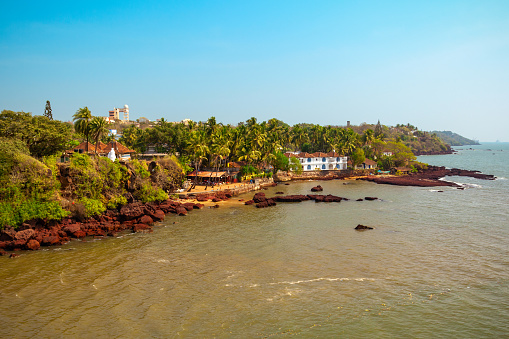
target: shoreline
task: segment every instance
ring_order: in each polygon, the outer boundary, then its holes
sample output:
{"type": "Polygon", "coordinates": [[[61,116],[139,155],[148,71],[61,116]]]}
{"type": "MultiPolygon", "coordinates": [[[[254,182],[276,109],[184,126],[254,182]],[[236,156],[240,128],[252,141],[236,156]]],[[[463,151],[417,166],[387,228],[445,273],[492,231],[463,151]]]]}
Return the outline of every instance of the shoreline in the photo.
{"type": "MultiPolygon", "coordinates": [[[[163,220],[170,214],[182,216],[195,209],[214,208],[227,205],[232,206],[249,205],[256,203],[255,207],[266,207],[273,206],[277,202],[298,202],[306,200],[314,200],[318,202],[339,202],[347,199],[330,195],[320,195],[314,194],[304,195],[265,197],[263,193],[256,193],[252,200],[232,199],[240,194],[247,193],[279,185],[271,180],[267,180],[258,184],[237,183],[220,186],[207,192],[206,190],[193,192],[180,193],[178,200],[170,199],[157,203],[146,203],[136,202],[130,203],[117,210],[107,210],[104,214],[81,220],[67,217],[60,221],[31,220],[24,223],[17,229],[8,226],[0,231],[0,256],[9,255],[14,258],[20,255],[15,252],[27,250],[37,250],[42,246],[58,246],[69,242],[71,238],[82,239],[86,237],[102,238],[109,236],[114,236],[123,231],[140,232],[152,232],[153,224],[163,220]]],[[[279,184],[302,181],[353,180],[363,180],[381,184],[423,187],[439,187],[448,186],[463,189],[460,185],[439,179],[449,176],[467,176],[485,180],[492,180],[497,179],[492,175],[483,174],[478,171],[473,171],[433,166],[429,166],[427,170],[417,173],[399,176],[376,176],[352,171],[349,176],[342,174],[340,178],[330,177],[329,173],[313,173],[303,178],[301,176],[280,181],[279,184]]],[[[366,196],[365,200],[373,200],[377,198],[366,196]]]]}

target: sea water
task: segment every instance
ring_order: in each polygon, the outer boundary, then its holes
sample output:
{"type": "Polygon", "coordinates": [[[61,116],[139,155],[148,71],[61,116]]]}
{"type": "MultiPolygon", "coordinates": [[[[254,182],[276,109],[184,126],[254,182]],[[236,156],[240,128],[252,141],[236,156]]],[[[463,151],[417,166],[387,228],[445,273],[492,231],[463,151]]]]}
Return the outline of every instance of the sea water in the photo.
{"type": "MultiPolygon", "coordinates": [[[[64,246],[23,253],[17,260],[0,257],[0,337],[78,337],[89,338],[186,337],[257,338],[299,336],[305,338],[353,337],[358,338],[509,337],[509,143],[493,143],[457,148],[458,154],[419,157],[420,161],[443,166],[477,170],[497,176],[497,180],[488,181],[463,177],[450,177],[445,179],[463,184],[467,189],[403,187],[377,184],[361,181],[323,181],[324,194],[332,194],[351,199],[340,203],[283,203],[264,209],[232,203],[217,208],[194,211],[184,217],[169,216],[149,234],[136,234],[102,240],[72,241],[64,246]],[[376,229],[362,232],[353,229],[359,223],[376,229]],[[366,196],[379,197],[376,201],[355,201],[366,196]]],[[[264,192],[269,196],[280,190],[286,194],[308,194],[317,183],[309,181],[277,186],[264,192]]],[[[232,200],[252,198],[250,193],[232,200]]]]}

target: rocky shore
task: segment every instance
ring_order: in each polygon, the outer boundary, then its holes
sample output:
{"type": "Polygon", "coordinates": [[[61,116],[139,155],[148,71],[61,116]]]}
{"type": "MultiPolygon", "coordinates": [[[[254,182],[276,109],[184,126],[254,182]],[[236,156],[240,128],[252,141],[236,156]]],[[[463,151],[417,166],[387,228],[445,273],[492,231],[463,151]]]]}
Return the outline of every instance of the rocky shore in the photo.
{"type": "Polygon", "coordinates": [[[148,203],[134,202],[123,206],[118,210],[108,210],[105,214],[82,220],[67,218],[60,221],[31,220],[22,224],[18,229],[7,227],[0,231],[0,255],[7,255],[7,251],[15,251],[9,255],[13,257],[19,256],[14,252],[22,250],[37,250],[42,246],[50,246],[61,245],[68,242],[73,238],[80,239],[87,237],[99,237],[116,236],[121,232],[151,232],[154,223],[164,220],[168,214],[184,216],[194,209],[200,209],[206,206],[202,202],[218,202],[228,200],[233,196],[229,191],[220,191],[212,193],[196,195],[197,203],[191,202],[182,202],[172,199],[158,203],[148,203]]]}
{"type": "MultiPolygon", "coordinates": [[[[291,202],[300,202],[313,200],[317,203],[324,202],[334,202],[349,201],[350,199],[329,194],[327,195],[314,194],[300,195],[290,195],[282,196],[266,197],[265,192],[259,192],[254,195],[252,199],[244,202],[245,205],[253,205],[258,208],[264,208],[272,206],[275,206],[278,202],[282,202],[286,203],[291,202]]],[[[369,201],[378,200],[378,198],[374,197],[367,197],[354,200],[356,201],[369,201]]]]}
{"type": "Polygon", "coordinates": [[[479,171],[464,170],[455,168],[447,169],[445,167],[433,166],[428,166],[428,168],[417,173],[414,173],[402,176],[367,176],[360,179],[377,183],[378,184],[386,184],[404,186],[428,187],[445,186],[462,188],[462,186],[452,182],[441,180],[447,176],[460,176],[471,177],[484,180],[494,180],[497,178],[492,175],[484,174],[479,171]]]}

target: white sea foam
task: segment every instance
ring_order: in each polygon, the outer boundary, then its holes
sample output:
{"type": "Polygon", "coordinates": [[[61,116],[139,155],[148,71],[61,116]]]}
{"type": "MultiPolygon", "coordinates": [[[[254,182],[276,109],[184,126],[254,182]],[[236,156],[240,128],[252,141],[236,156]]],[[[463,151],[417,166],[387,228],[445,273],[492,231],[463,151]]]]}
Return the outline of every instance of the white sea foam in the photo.
{"type": "Polygon", "coordinates": [[[326,281],[332,282],[337,281],[352,281],[350,280],[357,281],[375,281],[375,279],[371,278],[328,278],[323,277],[319,278],[303,280],[291,281],[286,281],[271,283],[268,285],[272,285],[285,284],[292,285],[304,283],[308,283],[326,281]]]}

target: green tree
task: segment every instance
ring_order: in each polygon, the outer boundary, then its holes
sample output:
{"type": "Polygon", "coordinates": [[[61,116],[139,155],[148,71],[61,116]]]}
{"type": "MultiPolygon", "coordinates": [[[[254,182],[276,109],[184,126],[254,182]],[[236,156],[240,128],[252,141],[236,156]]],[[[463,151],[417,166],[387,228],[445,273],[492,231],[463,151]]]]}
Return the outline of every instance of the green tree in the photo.
{"type": "Polygon", "coordinates": [[[273,169],[274,173],[277,173],[279,170],[284,171],[288,171],[289,169],[289,159],[281,152],[276,152],[271,162],[273,169]]]}
{"type": "Polygon", "coordinates": [[[46,117],[42,116],[33,116],[29,113],[5,110],[0,113],[0,137],[11,139],[18,139],[25,143],[29,150],[31,155],[38,158],[51,155],[59,154],[68,148],[69,144],[72,140],[72,125],[56,120],[50,120],[46,117]]]}
{"type": "Polygon", "coordinates": [[[97,152],[98,146],[102,136],[108,133],[109,132],[108,127],[109,124],[104,118],[100,117],[93,117],[91,121],[90,122],[90,131],[91,135],[94,139],[96,144],[95,148],[95,152],[97,155],[97,152]]]}
{"type": "Polygon", "coordinates": [[[289,162],[289,169],[293,172],[297,174],[301,174],[303,171],[302,165],[297,157],[290,157],[289,162]]]}
{"type": "Polygon", "coordinates": [[[53,120],[52,113],[51,105],[49,100],[47,100],[46,103],[45,109],[44,116],[51,120],[53,120]]]}
{"type": "Polygon", "coordinates": [[[84,136],[87,142],[86,146],[86,150],[88,153],[88,145],[91,133],[90,123],[92,119],[92,115],[88,107],[84,107],[77,110],[77,111],[73,116],[74,126],[76,131],[84,136]]]}
{"type": "Polygon", "coordinates": [[[361,164],[365,161],[365,155],[363,149],[359,148],[358,148],[351,154],[350,159],[352,163],[352,168],[355,169],[355,167],[361,164]]]}

